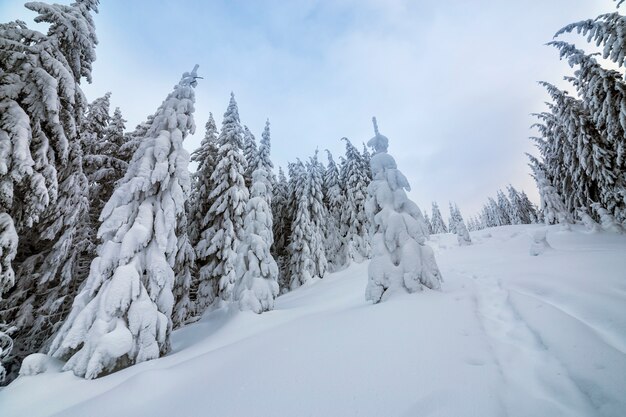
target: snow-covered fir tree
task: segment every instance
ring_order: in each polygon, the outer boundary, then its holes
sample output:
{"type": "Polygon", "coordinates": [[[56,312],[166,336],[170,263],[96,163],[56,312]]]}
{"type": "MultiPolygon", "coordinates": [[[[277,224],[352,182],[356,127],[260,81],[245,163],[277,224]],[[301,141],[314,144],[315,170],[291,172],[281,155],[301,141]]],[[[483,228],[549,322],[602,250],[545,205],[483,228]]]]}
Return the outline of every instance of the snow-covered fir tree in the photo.
{"type": "Polygon", "coordinates": [[[177,245],[177,252],[174,267],[174,282],[172,291],[174,298],[174,305],[172,315],[172,323],[174,329],[183,325],[187,319],[195,314],[196,309],[191,297],[191,288],[194,283],[193,275],[195,271],[195,251],[188,233],[189,229],[187,213],[189,212],[189,199],[187,195],[185,197],[186,201],[185,208],[178,221],[176,235],[178,240],[177,245]]]}
{"type": "Polygon", "coordinates": [[[332,156],[331,152],[327,150],[328,163],[324,173],[324,202],[328,216],[325,229],[326,233],[325,240],[326,258],[327,258],[330,271],[336,271],[346,264],[346,246],[341,234],[341,211],[345,197],[342,192],[339,182],[339,170],[332,156]]]}
{"type": "MultiPolygon", "coordinates": [[[[540,192],[557,193],[562,202],[567,215],[572,218],[582,212],[595,217],[594,221],[599,219],[598,211],[592,209],[591,204],[595,202],[617,219],[618,223],[626,222],[626,145],[624,140],[626,122],[622,114],[626,101],[626,84],[621,73],[605,65],[607,59],[623,69],[626,55],[625,31],[626,18],[616,12],[568,25],[557,32],[556,37],[566,33],[576,32],[586,37],[587,41],[602,49],[601,54],[589,54],[567,42],[555,41],[551,43],[574,69],[574,74],[565,78],[575,87],[577,97],[548,83],[540,83],[546,88],[552,99],[547,111],[537,115],[540,137],[533,138],[540,154],[538,160],[542,169],[540,192]]],[[[546,221],[551,223],[554,212],[548,211],[546,221]]],[[[542,200],[554,200],[552,195],[542,196],[542,200]]],[[[530,164],[538,166],[532,159],[530,164]]]]}
{"type": "Polygon", "coordinates": [[[197,297],[198,312],[203,312],[217,297],[226,303],[233,300],[233,291],[237,278],[236,273],[237,249],[243,237],[243,218],[249,197],[249,191],[245,184],[244,175],[247,164],[243,152],[244,131],[240,123],[238,110],[234,95],[231,93],[230,101],[224,116],[221,130],[217,142],[218,146],[217,163],[211,175],[212,188],[208,197],[212,202],[206,214],[206,225],[201,232],[196,248],[196,263],[199,270],[199,283],[197,297]]]}
{"type": "Polygon", "coordinates": [[[270,205],[273,197],[273,191],[276,184],[276,177],[274,173],[274,165],[271,159],[271,137],[270,124],[269,119],[266,122],[261,138],[258,149],[252,160],[252,165],[255,170],[261,168],[265,170],[266,174],[266,183],[269,200],[270,205]]]}
{"type": "Polygon", "coordinates": [[[470,235],[467,227],[458,206],[455,203],[454,206],[451,205],[452,212],[451,217],[454,223],[454,232],[457,236],[457,240],[460,246],[464,246],[469,245],[472,243],[470,235]]]}
{"type": "Polygon", "coordinates": [[[347,138],[342,138],[346,143],[346,153],[345,162],[341,167],[341,171],[340,177],[343,182],[343,188],[345,191],[342,210],[341,225],[341,233],[344,238],[347,252],[348,260],[353,260],[357,262],[361,262],[369,257],[370,253],[368,226],[368,221],[365,211],[365,203],[367,196],[367,187],[370,181],[369,169],[365,164],[363,156],[352,144],[347,138]]]}
{"type": "Polygon", "coordinates": [[[497,198],[498,212],[500,219],[500,225],[508,225],[513,224],[511,217],[511,213],[513,212],[510,202],[504,193],[500,190],[497,190],[497,198]]]}
{"type": "Polygon", "coordinates": [[[285,288],[288,283],[288,243],[291,232],[291,221],[289,184],[282,168],[283,167],[279,167],[279,171],[278,178],[273,190],[272,206],[273,224],[273,232],[274,242],[271,249],[272,254],[278,265],[279,269],[279,286],[281,290],[285,288]]]}
{"type": "Polygon", "coordinates": [[[41,349],[65,315],[72,293],[80,283],[75,278],[78,256],[73,248],[84,234],[80,229],[88,212],[87,181],[82,169],[82,150],[78,140],[79,128],[87,103],[80,87],[81,79],[91,80],[91,66],[95,58],[95,27],[91,14],[97,11],[97,0],[78,0],[69,5],[49,4],[41,2],[27,3],[26,7],[38,14],[34,21],[49,24],[47,35],[31,29],[21,20],[0,25],[0,75],[0,235],[0,292],[4,292],[0,305],[0,322],[18,327],[14,335],[15,347],[6,361],[9,380],[16,376],[19,360],[27,354],[41,349]]]}
{"type": "Polygon", "coordinates": [[[436,202],[433,202],[431,211],[432,213],[431,223],[433,232],[435,234],[443,233],[447,233],[448,231],[438,206],[436,202]]]}
{"type": "Polygon", "coordinates": [[[424,220],[427,228],[429,232],[429,234],[433,234],[434,233],[433,230],[432,222],[431,222],[430,218],[427,213],[424,213],[424,220]]]}
{"type": "MultiPolygon", "coordinates": [[[[278,294],[278,267],[270,252],[270,248],[273,242],[273,225],[270,201],[271,197],[268,189],[269,181],[266,169],[262,163],[257,163],[252,175],[251,197],[246,206],[246,213],[244,219],[243,240],[237,250],[238,257],[236,265],[237,280],[234,291],[234,298],[241,310],[250,310],[256,313],[272,310],[274,306],[274,300],[278,294]]],[[[265,145],[261,144],[261,152],[265,145]]]]}
{"type": "Polygon", "coordinates": [[[368,268],[368,283],[366,291],[366,300],[378,303],[397,291],[412,293],[426,288],[440,289],[442,279],[432,249],[425,244],[424,224],[419,209],[407,196],[405,190],[409,191],[410,187],[406,178],[398,169],[394,158],[387,153],[388,139],[379,132],[374,118],[375,135],[367,144],[375,150],[371,161],[372,181],[368,188],[367,214],[373,227],[372,248],[373,256],[368,268]]]}
{"type": "Polygon", "coordinates": [[[252,173],[254,169],[255,164],[255,160],[258,154],[256,140],[254,136],[247,126],[244,126],[243,154],[246,162],[246,166],[244,176],[246,182],[246,186],[249,188],[251,184],[252,180],[252,173]]]}
{"type": "Polygon", "coordinates": [[[538,186],[541,199],[541,209],[545,224],[553,224],[557,222],[567,228],[572,221],[570,215],[565,206],[561,197],[557,192],[547,177],[542,163],[535,158],[531,156],[531,167],[533,174],[538,186]]]}
{"type": "Polygon", "coordinates": [[[197,171],[193,174],[192,181],[192,192],[190,198],[189,234],[192,245],[197,245],[201,231],[207,227],[207,214],[212,204],[209,195],[214,187],[211,181],[211,176],[217,164],[218,144],[217,146],[218,132],[212,113],[209,113],[209,118],[205,126],[205,135],[201,142],[200,147],[191,154],[191,161],[198,164],[197,171]]]}
{"type": "Polygon", "coordinates": [[[73,303],[72,310],[52,344],[49,352],[55,357],[68,360],[63,368],[88,379],[129,365],[159,357],[170,349],[169,337],[172,327],[171,317],[174,301],[172,290],[175,279],[175,269],[179,246],[178,225],[185,212],[185,195],[189,191],[188,154],[181,144],[189,133],[193,133],[194,91],[197,65],[191,73],[186,73],[156,112],[151,126],[132,159],[125,175],[104,208],[101,217],[103,221],[98,233],[101,240],[97,257],[92,263],[89,276],[73,303]]]}
{"type": "Polygon", "coordinates": [[[449,212],[448,231],[451,233],[456,233],[456,229],[455,229],[457,218],[455,215],[455,209],[452,203],[453,202],[449,202],[449,212]]]}
{"type": "Polygon", "coordinates": [[[294,195],[296,199],[296,205],[295,216],[292,224],[289,248],[289,288],[294,289],[308,282],[314,278],[323,278],[327,268],[327,262],[324,247],[324,223],[326,219],[326,213],[323,201],[323,168],[317,159],[317,152],[304,167],[301,161],[293,165],[292,174],[297,177],[294,184],[294,195]]]}

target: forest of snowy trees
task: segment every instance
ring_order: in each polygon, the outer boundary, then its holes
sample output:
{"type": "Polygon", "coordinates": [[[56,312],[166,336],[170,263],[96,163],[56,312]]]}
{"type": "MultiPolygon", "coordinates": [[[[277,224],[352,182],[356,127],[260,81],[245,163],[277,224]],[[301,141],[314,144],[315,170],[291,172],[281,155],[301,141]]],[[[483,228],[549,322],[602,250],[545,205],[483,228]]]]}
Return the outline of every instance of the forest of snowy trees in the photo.
{"type": "MultiPolygon", "coordinates": [[[[530,156],[532,170],[541,194],[541,207],[536,207],[524,192],[509,186],[489,200],[478,215],[464,218],[457,204],[450,203],[447,225],[436,202],[429,216],[406,196],[411,186],[387,151],[389,139],[380,134],[375,120],[375,135],[363,148],[342,137],[346,154],[335,157],[328,149],[288,164],[286,168],[274,166],[271,157],[271,126],[268,119],[257,143],[253,130],[242,124],[235,95],[231,94],[220,128],[212,115],[194,115],[195,89],[199,79],[197,66],[183,76],[158,108],[133,130],[128,130],[121,109],[110,109],[110,93],[88,103],[80,84],[90,82],[97,41],[93,19],[99,0],[77,0],[70,5],[27,3],[26,7],[38,13],[37,22],[49,23],[48,33],[37,32],[20,21],[0,24],[0,357],[7,383],[18,375],[22,359],[39,351],[65,361],[65,369],[89,379],[168,353],[172,330],[197,319],[205,312],[228,304],[260,314],[273,309],[276,297],[355,263],[371,259],[366,299],[377,303],[397,289],[408,292],[439,288],[443,280],[432,251],[425,243],[430,234],[455,233],[460,245],[472,244],[469,231],[511,224],[583,222],[619,231],[626,220],[626,85],[620,72],[603,68],[597,57],[558,40],[552,43],[576,70],[568,79],[576,89],[575,97],[544,82],[553,101],[546,112],[538,114],[538,157],[530,156]],[[189,155],[182,142],[196,130],[195,118],[206,122],[201,146],[189,155]],[[198,164],[196,172],[189,172],[188,161],[198,164]]],[[[577,31],[604,48],[602,58],[624,66],[626,18],[615,13],[567,26],[558,33],[577,31]]]]}

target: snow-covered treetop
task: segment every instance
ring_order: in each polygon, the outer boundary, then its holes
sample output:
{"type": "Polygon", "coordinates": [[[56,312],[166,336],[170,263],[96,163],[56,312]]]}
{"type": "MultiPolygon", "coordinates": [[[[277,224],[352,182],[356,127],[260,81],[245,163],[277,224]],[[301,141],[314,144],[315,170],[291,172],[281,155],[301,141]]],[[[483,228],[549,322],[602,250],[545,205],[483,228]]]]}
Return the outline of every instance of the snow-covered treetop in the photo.
{"type": "Polygon", "coordinates": [[[372,117],[375,132],[375,136],[368,141],[367,145],[373,148],[376,153],[387,152],[389,139],[385,136],[380,134],[377,123],[376,117],[372,117]]]}
{"type": "Polygon", "coordinates": [[[91,79],[92,62],[96,60],[95,47],[98,42],[95,32],[95,25],[90,12],[98,12],[97,7],[99,0],[78,0],[70,5],[50,4],[39,2],[26,2],[25,7],[40,14],[34,20],[38,23],[50,23],[48,35],[58,40],[58,47],[66,57],[67,62],[73,73],[75,79],[79,82],[81,77],[85,77],[89,83],[91,79]]]}
{"type": "MultiPolygon", "coordinates": [[[[565,33],[576,32],[586,37],[589,42],[593,42],[598,46],[603,46],[602,57],[610,60],[623,67],[626,59],[624,52],[626,48],[626,17],[616,12],[601,15],[594,19],[589,19],[570,24],[559,30],[554,36],[555,38],[565,33]]],[[[616,0],[618,8],[626,0],[616,0]]]]}

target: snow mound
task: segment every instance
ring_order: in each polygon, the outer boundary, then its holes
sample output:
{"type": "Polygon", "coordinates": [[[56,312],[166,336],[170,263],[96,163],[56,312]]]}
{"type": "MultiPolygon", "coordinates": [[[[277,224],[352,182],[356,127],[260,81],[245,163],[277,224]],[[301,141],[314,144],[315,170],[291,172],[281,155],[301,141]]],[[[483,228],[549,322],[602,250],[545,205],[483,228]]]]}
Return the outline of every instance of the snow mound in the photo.
{"type": "Polygon", "coordinates": [[[504,226],[472,234],[473,245],[460,247],[454,234],[433,235],[431,244],[445,280],[441,290],[402,295],[373,306],[362,299],[367,280],[367,263],[357,264],[277,298],[275,309],[262,315],[225,308],[208,313],[203,319],[172,333],[173,350],[169,355],[90,381],[54,370],[35,376],[22,376],[0,392],[0,416],[9,417],[145,415],[154,416],[462,416],[626,416],[626,328],[625,235],[603,232],[588,234],[582,226],[573,226],[571,232],[561,233],[558,226],[547,227],[547,239],[553,248],[549,256],[530,256],[528,250],[534,232],[546,226],[504,226]]]}

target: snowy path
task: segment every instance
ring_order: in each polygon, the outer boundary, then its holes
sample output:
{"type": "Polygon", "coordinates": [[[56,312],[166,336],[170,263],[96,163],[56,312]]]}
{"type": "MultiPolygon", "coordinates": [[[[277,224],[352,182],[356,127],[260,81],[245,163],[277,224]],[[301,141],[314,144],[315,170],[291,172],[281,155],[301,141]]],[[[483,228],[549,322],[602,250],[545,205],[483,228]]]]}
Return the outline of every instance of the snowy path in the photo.
{"type": "Polygon", "coordinates": [[[623,417],[626,413],[626,294],[626,238],[620,235],[575,233],[550,232],[549,240],[555,245],[555,250],[538,257],[527,256],[532,226],[526,232],[515,226],[488,233],[477,232],[478,244],[470,248],[455,248],[448,236],[441,236],[435,247],[443,247],[439,254],[444,265],[475,283],[476,313],[482,324],[502,379],[499,394],[508,416],[606,416],[623,417]]]}
{"type": "Polygon", "coordinates": [[[477,278],[477,313],[483,325],[503,379],[501,395],[509,416],[586,416],[593,415],[593,410],[585,396],[570,378],[566,369],[549,351],[545,344],[528,325],[514,308],[509,299],[509,291],[503,288],[501,280],[488,276],[477,278]]]}
{"type": "Polygon", "coordinates": [[[223,310],[213,313],[173,334],[173,352],[161,359],[144,363],[92,381],[85,381],[69,373],[49,372],[38,376],[21,378],[0,392],[0,417],[97,416],[125,415],[159,417],[164,416],[299,416],[498,417],[557,416],[624,417],[626,408],[626,236],[579,233],[560,234],[551,229],[548,238],[555,250],[534,258],[528,255],[532,226],[516,226],[474,233],[475,245],[459,248],[453,235],[434,236],[432,241],[445,281],[442,291],[398,296],[374,306],[364,302],[367,264],[356,265],[277,299],[276,310],[262,315],[223,310]]]}

